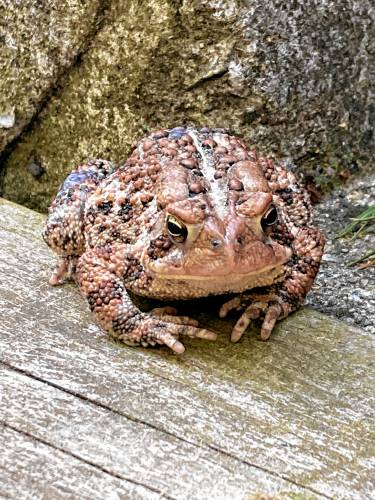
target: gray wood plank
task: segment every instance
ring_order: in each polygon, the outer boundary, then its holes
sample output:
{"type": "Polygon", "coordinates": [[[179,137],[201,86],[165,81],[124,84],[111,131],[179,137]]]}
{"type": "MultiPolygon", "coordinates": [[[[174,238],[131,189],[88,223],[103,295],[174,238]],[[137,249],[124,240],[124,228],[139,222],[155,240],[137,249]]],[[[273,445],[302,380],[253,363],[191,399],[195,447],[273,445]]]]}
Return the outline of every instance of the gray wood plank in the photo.
{"type": "Polygon", "coordinates": [[[130,420],[123,416],[72,395],[0,364],[0,422],[29,434],[57,449],[64,450],[87,463],[94,463],[119,478],[132,481],[159,492],[178,499],[237,498],[244,498],[263,490],[266,484],[269,492],[307,493],[303,489],[271,476],[266,472],[244,464],[220,452],[190,444],[147,425],[130,420]]]}
{"type": "Polygon", "coordinates": [[[0,360],[88,400],[201,449],[213,450],[237,460],[238,464],[264,471],[269,477],[261,492],[269,492],[270,482],[285,480],[312,493],[338,498],[371,498],[375,493],[372,475],[374,462],[374,341],[368,334],[306,309],[278,324],[277,333],[268,344],[259,342],[254,333],[247,335],[241,343],[234,345],[227,340],[232,321],[220,321],[214,318],[214,310],[210,316],[200,314],[198,306],[190,314],[202,318],[206,324],[220,332],[218,342],[189,341],[186,354],[179,358],[165,350],[132,349],[109,340],[94,323],[77,290],[71,285],[50,289],[47,282],[53,260],[38,236],[42,217],[4,201],[0,206],[0,360]]]}
{"type": "Polygon", "coordinates": [[[105,499],[118,500],[127,498],[155,500],[161,498],[159,494],[145,488],[117,478],[88,464],[62,451],[58,450],[0,423],[0,498],[5,498],[17,500],[42,499],[46,500],[73,499],[82,500],[105,499]]]}

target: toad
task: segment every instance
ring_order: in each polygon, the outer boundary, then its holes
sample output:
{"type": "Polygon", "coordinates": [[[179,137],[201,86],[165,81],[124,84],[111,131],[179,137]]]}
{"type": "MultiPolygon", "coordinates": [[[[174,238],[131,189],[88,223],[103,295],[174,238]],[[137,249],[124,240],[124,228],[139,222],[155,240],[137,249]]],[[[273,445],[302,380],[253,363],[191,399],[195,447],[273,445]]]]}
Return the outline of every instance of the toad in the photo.
{"type": "Polygon", "coordinates": [[[262,322],[260,336],[262,340],[268,340],[276,322],[300,307],[313,283],[323,253],[324,239],[319,229],[311,223],[312,209],[307,191],[298,184],[294,175],[281,166],[249,149],[242,139],[231,135],[223,129],[177,127],[172,129],[156,131],[140,141],[124,165],[117,169],[109,161],[95,160],[80,166],[68,176],[51,205],[43,233],[44,239],[58,257],[58,265],[49,282],[55,286],[71,273],[101,326],[116,338],[128,344],[145,346],[164,344],[178,354],[184,351],[183,336],[215,340],[216,334],[199,326],[194,319],[178,315],[175,309],[168,306],[145,313],[134,305],[128,292],[161,300],[189,299],[214,295],[235,294],[220,308],[219,315],[224,318],[230,310],[242,312],[231,333],[231,341],[238,342],[251,321],[259,318],[262,322]]]}

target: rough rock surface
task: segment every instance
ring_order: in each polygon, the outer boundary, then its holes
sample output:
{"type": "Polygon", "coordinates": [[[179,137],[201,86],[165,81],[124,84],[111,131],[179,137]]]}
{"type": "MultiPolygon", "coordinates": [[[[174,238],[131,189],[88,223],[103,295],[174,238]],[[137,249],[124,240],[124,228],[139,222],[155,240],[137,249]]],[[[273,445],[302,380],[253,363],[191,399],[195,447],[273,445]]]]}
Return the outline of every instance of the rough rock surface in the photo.
{"type": "Polygon", "coordinates": [[[85,2],[70,0],[63,2],[56,0],[25,0],[18,2],[11,0],[1,0],[0,5],[0,153],[11,140],[18,136],[25,126],[39,110],[63,72],[72,65],[78,55],[86,46],[90,37],[96,32],[100,11],[100,0],[85,2]]]}
{"type": "MultiPolygon", "coordinates": [[[[144,2],[111,0],[101,4],[103,20],[84,54],[73,64],[63,83],[50,97],[43,111],[3,159],[6,169],[2,190],[4,196],[43,211],[65,175],[73,166],[89,157],[99,156],[118,162],[126,157],[133,142],[151,128],[187,123],[201,125],[230,127],[235,133],[243,134],[250,144],[278,157],[290,159],[305,170],[314,174],[328,171],[333,175],[341,168],[355,169],[369,158],[373,142],[374,107],[371,103],[371,82],[374,78],[374,9],[370,0],[344,0],[340,3],[314,0],[287,3],[275,0],[265,3],[258,0],[185,0],[178,2],[167,0],[144,2]]],[[[42,25],[37,31],[47,37],[48,31],[42,25]]],[[[30,84],[39,77],[30,75],[30,84]]],[[[35,56],[41,52],[36,45],[35,56]]],[[[84,28],[78,23],[77,30],[84,28]]]]}
{"type": "Polygon", "coordinates": [[[314,286],[307,299],[307,303],[321,311],[337,317],[351,324],[355,324],[362,327],[368,332],[375,333],[375,322],[374,318],[375,304],[375,266],[368,267],[363,269],[357,266],[348,266],[350,262],[360,258],[375,248],[375,236],[373,232],[357,239],[345,238],[336,239],[336,234],[351,222],[351,218],[356,217],[367,208],[375,205],[375,176],[371,176],[361,180],[356,180],[344,188],[335,192],[321,203],[317,208],[316,219],[317,224],[324,230],[328,240],[318,276],[314,286]]]}

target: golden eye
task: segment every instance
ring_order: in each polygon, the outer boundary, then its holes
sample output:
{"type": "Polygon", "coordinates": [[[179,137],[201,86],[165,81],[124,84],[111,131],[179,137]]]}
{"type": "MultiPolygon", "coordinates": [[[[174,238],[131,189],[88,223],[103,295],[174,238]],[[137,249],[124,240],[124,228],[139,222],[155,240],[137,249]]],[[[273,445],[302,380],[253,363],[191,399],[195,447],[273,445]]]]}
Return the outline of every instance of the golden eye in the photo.
{"type": "Polygon", "coordinates": [[[277,208],[273,205],[271,205],[267,210],[262,217],[261,221],[261,225],[264,232],[268,227],[269,227],[273,225],[277,222],[278,218],[277,208]]]}
{"type": "Polygon", "coordinates": [[[181,243],[185,241],[187,237],[188,233],[187,227],[180,221],[175,217],[171,215],[168,215],[166,225],[167,223],[167,228],[170,238],[175,242],[181,243]]]}

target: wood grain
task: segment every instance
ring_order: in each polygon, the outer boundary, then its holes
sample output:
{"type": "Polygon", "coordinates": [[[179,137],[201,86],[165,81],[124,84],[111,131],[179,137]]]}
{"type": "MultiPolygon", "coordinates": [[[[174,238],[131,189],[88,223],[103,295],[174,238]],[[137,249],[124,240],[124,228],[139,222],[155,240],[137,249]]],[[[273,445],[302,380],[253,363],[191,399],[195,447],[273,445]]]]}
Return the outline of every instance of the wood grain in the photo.
{"type": "MultiPolygon", "coordinates": [[[[93,464],[117,478],[143,486],[150,492],[154,491],[175,498],[220,498],[223,492],[230,497],[239,498],[247,491],[262,490],[264,484],[269,482],[269,475],[265,472],[241,463],[237,460],[217,451],[191,444],[142,423],[134,421],[110,410],[97,405],[0,364],[0,420],[13,429],[33,436],[36,440],[46,444],[52,449],[62,450],[87,464],[93,464]]],[[[271,491],[302,491],[298,488],[290,488],[290,484],[286,481],[275,480],[271,491]]]]}
{"type": "MultiPolygon", "coordinates": [[[[20,433],[25,432],[51,449],[62,450],[88,466],[103,468],[121,482],[138,480],[150,494],[154,490],[172,498],[249,498],[262,493],[277,494],[281,499],[300,494],[304,497],[369,498],[375,494],[372,472],[374,461],[374,342],[369,334],[305,308],[281,323],[269,343],[258,342],[257,332],[251,332],[238,344],[232,345],[227,338],[234,319],[223,321],[215,318],[219,303],[211,300],[185,304],[182,309],[220,333],[218,342],[188,341],[186,353],[180,358],[163,349],[130,348],[110,340],[94,323],[86,305],[73,285],[51,288],[47,283],[54,260],[39,237],[43,216],[4,201],[0,205],[0,387],[1,402],[0,420],[20,433]]],[[[80,486],[76,486],[75,494],[80,497],[80,486]]]]}
{"type": "Polygon", "coordinates": [[[159,494],[139,485],[119,479],[65,452],[49,446],[26,434],[20,432],[0,423],[0,492],[1,498],[28,499],[42,498],[55,500],[65,498],[96,499],[100,500],[104,498],[121,499],[125,498],[154,500],[161,498],[159,494]]]}

